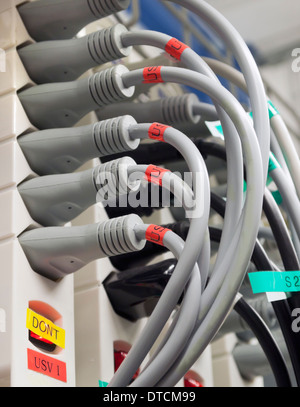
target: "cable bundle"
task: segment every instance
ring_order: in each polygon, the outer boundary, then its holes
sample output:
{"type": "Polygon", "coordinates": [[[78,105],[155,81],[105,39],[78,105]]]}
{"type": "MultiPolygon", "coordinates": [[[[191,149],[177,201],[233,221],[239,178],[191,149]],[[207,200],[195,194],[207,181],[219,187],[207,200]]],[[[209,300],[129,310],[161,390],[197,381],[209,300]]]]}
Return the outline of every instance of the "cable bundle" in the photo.
{"type": "MultiPolygon", "coordinates": [[[[63,85],[69,93],[68,101],[73,117],[69,118],[55,110],[48,121],[44,116],[46,109],[54,110],[58,93],[56,84],[49,84],[23,91],[20,95],[21,101],[41,129],[63,126],[51,131],[52,136],[63,140],[62,166],[48,167],[30,155],[30,142],[43,139],[44,130],[20,138],[20,145],[41,178],[26,181],[19,189],[31,214],[38,213],[37,221],[46,226],[53,217],[57,225],[62,225],[77,215],[93,202],[93,197],[105,183],[97,183],[96,176],[100,174],[108,180],[109,188],[115,187],[116,196],[125,195],[143,181],[166,189],[182,204],[188,224],[185,235],[181,236],[171,228],[160,225],[145,224],[137,216],[133,222],[117,219],[98,225],[97,231],[102,255],[113,256],[144,249],[145,240],[170,250],[176,259],[176,265],[140,336],[109,383],[109,387],[156,387],[175,386],[218,334],[231,311],[235,310],[246,322],[257,338],[265,353],[274,373],[278,386],[292,386],[285,361],[267,325],[242,294],[248,276],[249,264],[252,259],[257,271],[279,271],[299,270],[300,211],[299,160],[287,129],[280,114],[270,114],[270,104],[257,66],[248,48],[239,34],[224,17],[204,1],[188,0],[170,0],[193,12],[215,30],[235,57],[240,67],[239,71],[217,60],[202,57],[180,41],[160,32],[118,29],[118,54],[135,46],[148,45],[160,49],[177,61],[179,66],[147,66],[132,70],[120,66],[98,72],[86,80],[76,81],[63,85]],[[168,82],[190,87],[206,94],[212,101],[211,105],[202,104],[194,97],[179,97],[161,105],[164,109],[160,114],[169,123],[162,123],[155,118],[150,122],[143,122],[140,118],[158,114],[159,109],[152,103],[144,113],[141,103],[136,110],[131,102],[116,103],[117,118],[107,118],[92,127],[70,131],[67,126],[74,123],[88,110],[106,105],[106,110],[98,110],[98,116],[113,114],[113,103],[133,97],[133,90],[144,84],[152,85],[168,82]],[[141,156],[138,151],[151,152],[151,145],[138,143],[146,138],[160,143],[167,159],[181,157],[193,179],[191,186],[167,169],[153,164],[133,161],[141,156]],[[192,121],[194,126],[198,126],[198,119],[205,115],[220,119],[225,142],[220,144],[190,138],[176,127],[177,123],[192,121]],[[204,159],[209,155],[221,159],[227,171],[226,190],[222,197],[213,193],[210,183],[210,172],[204,159]],[[267,220],[282,259],[282,265],[275,265],[258,239],[263,215],[267,220]],[[252,120],[243,105],[220,83],[220,75],[249,94],[252,120]],[[96,154],[109,162],[88,172],[62,175],[67,172],[66,162],[72,162],[71,171],[96,154]],[[135,380],[131,380],[175,310],[172,322],[155,352],[135,380]],[[210,213],[213,208],[223,219],[221,234],[209,227],[210,213]],[[271,179],[276,185],[283,202],[280,208],[267,186],[271,179]],[[79,86],[86,102],[83,108],[72,96],[79,86]],[[65,154],[79,137],[83,150],[75,149],[66,161],[65,154]],[[210,262],[213,240],[218,240],[217,256],[211,268],[210,262]],[[52,95],[51,103],[42,103],[43,88],[52,95]],[[81,133],[90,136],[86,153],[81,133]],[[73,187],[71,198],[63,184],[73,187]],[[110,160],[115,153],[125,159],[110,160]],[[49,198],[42,192],[42,185],[49,191],[49,198]],[[71,213],[70,198],[75,211],[71,213]],[[122,189],[116,184],[122,179],[122,189]],[[122,173],[121,162],[126,166],[122,173]],[[79,193],[86,190],[84,197],[79,193]],[[128,115],[121,116],[121,110],[128,115]]],[[[285,341],[298,386],[300,382],[300,357],[298,334],[291,330],[292,311],[299,303],[299,295],[290,293],[270,301],[285,341]]],[[[35,254],[42,247],[27,247],[32,239],[39,239],[42,245],[41,233],[48,233],[46,228],[41,231],[28,231],[20,240],[29,256],[33,256],[35,271],[43,273],[43,259],[35,254]]],[[[83,264],[100,257],[94,237],[94,249],[83,264]]],[[[48,141],[39,144],[39,154],[47,154],[48,141]]],[[[48,151],[53,164],[58,157],[54,146],[48,151]]],[[[59,107],[64,114],[66,104],[64,99],[59,107]]],[[[113,2],[119,11],[122,2],[113,2]]],[[[54,230],[60,235],[63,227],[54,230]]],[[[149,162],[156,158],[149,155],[149,162]]],[[[95,236],[95,227],[90,229],[95,236]]]]}

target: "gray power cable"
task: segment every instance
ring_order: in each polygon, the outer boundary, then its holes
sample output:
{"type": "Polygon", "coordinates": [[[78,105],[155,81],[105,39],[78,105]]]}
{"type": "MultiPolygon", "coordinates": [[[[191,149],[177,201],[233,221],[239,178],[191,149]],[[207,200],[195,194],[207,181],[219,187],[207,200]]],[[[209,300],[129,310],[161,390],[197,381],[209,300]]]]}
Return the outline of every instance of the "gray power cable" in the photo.
{"type": "MultiPolygon", "coordinates": [[[[270,121],[272,129],[275,133],[275,140],[272,136],[273,133],[271,132],[271,146],[274,147],[278,155],[282,153],[282,158],[288,159],[288,167],[286,167],[286,162],[281,159],[279,164],[283,164],[283,168],[275,171],[274,175],[277,180],[276,185],[279,184],[282,194],[285,198],[285,202],[291,214],[291,217],[296,225],[296,230],[299,234],[298,216],[299,210],[299,201],[295,195],[294,190],[299,190],[300,181],[299,177],[300,171],[300,162],[295,147],[291,141],[290,137],[286,136],[285,126],[281,115],[278,114],[271,116],[270,121]],[[281,173],[284,169],[284,174],[281,173]]],[[[242,74],[234,68],[222,62],[214,60],[206,57],[205,60],[214,71],[216,74],[220,75],[233,82],[247,93],[246,83],[242,74]]]]}
{"type": "MultiPolygon", "coordinates": [[[[286,134],[286,127],[280,114],[276,114],[270,116],[271,130],[271,146],[273,151],[275,152],[276,159],[281,158],[279,161],[285,174],[282,174],[280,169],[275,173],[275,177],[277,176],[281,191],[285,198],[286,205],[291,210],[291,215],[292,223],[296,222],[296,229],[292,228],[292,234],[294,235],[295,245],[299,254],[299,239],[297,229],[299,232],[298,220],[298,216],[296,215],[299,211],[299,201],[295,195],[295,191],[299,190],[299,173],[300,168],[298,164],[299,162],[299,158],[290,136],[286,134]],[[288,167],[287,165],[285,159],[288,163],[288,167]],[[283,180],[283,175],[285,176],[283,180]]],[[[208,65],[213,69],[215,73],[233,82],[241,89],[248,94],[246,83],[242,73],[238,71],[234,68],[220,61],[209,58],[204,58],[208,65]]]]}
{"type": "Polygon", "coordinates": [[[277,114],[272,117],[271,121],[273,130],[279,143],[285,157],[287,161],[288,167],[290,171],[299,200],[300,198],[300,159],[297,153],[297,151],[293,142],[290,134],[280,114],[277,114]]]}
{"type": "MultiPolygon", "coordinates": [[[[294,144],[282,117],[279,113],[270,118],[271,129],[272,129],[286,161],[299,198],[300,196],[300,161],[294,144]]],[[[214,72],[219,75],[236,84],[241,89],[246,93],[248,93],[248,91],[245,80],[241,72],[223,62],[210,58],[204,57],[204,59],[214,72]]]]}
{"type": "MultiPolygon", "coordinates": [[[[249,238],[249,233],[253,233],[252,238],[256,238],[259,223],[262,204],[263,187],[259,146],[256,142],[255,134],[252,127],[246,118],[243,122],[242,127],[246,126],[252,135],[250,138],[252,141],[249,145],[245,142],[246,165],[250,166],[247,170],[247,177],[251,175],[254,176],[251,182],[252,186],[251,191],[248,189],[245,204],[245,219],[239,224],[241,233],[239,240],[234,242],[230,247],[236,249],[235,255],[231,253],[234,259],[230,258],[227,251],[226,261],[222,264],[227,271],[228,275],[223,284],[213,306],[208,313],[213,315],[204,319],[210,326],[205,330],[199,329],[202,335],[202,342],[206,336],[213,335],[214,329],[226,315],[230,307],[229,292],[236,292],[243,278],[241,270],[245,271],[248,262],[247,258],[250,258],[252,252],[253,246],[249,241],[243,244],[241,252],[235,245],[237,242],[239,246],[243,240],[249,238]],[[216,317],[219,322],[214,327],[216,317]],[[226,287],[226,294],[223,298],[224,292],[224,287],[226,287]],[[257,219],[256,226],[252,223],[257,219]],[[216,303],[218,311],[215,313],[216,303]],[[254,161],[257,161],[253,167],[254,161]],[[236,265],[237,268],[233,273],[236,265]]],[[[196,73],[176,68],[162,68],[161,73],[163,79],[167,81],[173,81],[177,82],[181,76],[181,81],[204,92],[202,85],[199,89],[199,83],[202,76],[196,73]],[[192,77],[196,75],[198,80],[193,82],[192,77]],[[168,71],[175,75],[166,74],[168,71]]],[[[246,114],[239,104],[237,108],[241,110],[236,119],[239,121],[246,114]]],[[[202,299],[209,290],[206,289],[203,294],[202,299]]],[[[212,82],[211,85],[216,87],[216,83],[212,82]]],[[[133,72],[128,74],[132,78],[133,72]]],[[[205,307],[200,308],[203,312],[205,307]]],[[[205,92],[210,92],[205,88],[205,92]]],[[[203,326],[203,320],[202,322],[200,328],[203,326]]],[[[212,286],[209,282],[208,287],[212,286]]],[[[210,82],[207,77],[207,82],[210,82]]],[[[193,352],[194,357],[196,352],[193,352]]]]}
{"type": "MultiPolygon", "coordinates": [[[[240,239],[236,239],[235,244],[239,243],[243,248],[240,252],[234,247],[231,254],[236,256],[237,258],[233,260],[227,254],[227,271],[231,261],[233,266],[230,270],[230,276],[234,281],[231,287],[225,284],[227,292],[225,298],[227,299],[225,308],[218,305],[218,311],[214,313],[212,320],[214,319],[218,321],[216,325],[212,324],[212,332],[220,326],[219,320],[223,321],[224,317],[224,309],[226,314],[232,303],[233,299],[244,276],[240,270],[245,270],[253,249],[252,238],[254,243],[256,238],[259,225],[262,203],[263,187],[262,166],[260,152],[255,133],[248,120],[243,118],[246,114],[239,104],[223,87],[217,86],[216,82],[195,72],[188,70],[177,68],[161,68],[161,75],[163,80],[168,81],[180,82],[196,88],[213,96],[225,108],[241,134],[241,138],[253,138],[253,142],[249,143],[245,143],[246,162],[248,167],[247,173],[250,181],[250,189],[248,190],[245,205],[245,219],[242,226],[247,225],[247,234],[244,227],[240,227],[241,232],[240,239]],[[227,294],[228,292],[233,292],[233,297],[227,294]],[[231,98],[232,102],[228,102],[231,98]]],[[[128,376],[134,373],[137,366],[133,363],[133,369],[129,369],[123,374],[129,362],[126,357],[123,369],[120,367],[112,380],[111,385],[116,386],[128,384],[128,376]],[[117,373],[122,370],[122,377],[117,373]]],[[[139,70],[130,72],[123,76],[124,86],[130,86],[134,83],[139,82],[143,80],[143,70],[139,70]]],[[[188,236],[186,242],[187,251],[183,250],[178,265],[183,258],[185,263],[190,264],[190,253],[187,260],[184,254],[189,251],[188,236]]],[[[138,351],[135,362],[143,360],[144,348],[140,349],[138,342],[137,347],[138,351]]],[[[216,299],[220,299],[220,294],[216,299]]],[[[207,331],[206,335],[210,336],[207,331]]]]}
{"type": "MultiPolygon", "coordinates": [[[[164,136],[164,141],[171,145],[179,151],[188,164],[192,158],[192,153],[195,149],[192,142],[180,131],[172,127],[170,127],[165,129],[164,136]],[[187,145],[189,146],[187,149],[187,145]]],[[[203,244],[202,250],[200,249],[200,253],[198,261],[199,268],[201,272],[201,276],[202,288],[206,283],[207,279],[209,270],[210,246],[208,237],[206,232],[203,244]]],[[[145,139],[149,138],[149,131],[151,127],[152,123],[144,123],[138,124],[132,126],[129,131],[129,135],[133,140],[138,139],[145,139]]],[[[197,154],[199,159],[201,160],[201,170],[204,175],[205,163],[199,152],[197,154]]],[[[202,211],[201,206],[204,208],[205,202],[203,197],[202,197],[199,209],[201,214],[202,211]]],[[[201,181],[201,175],[199,172],[200,179],[192,179],[193,184],[198,181],[202,182],[201,181]]]]}
{"type": "MultiPolygon", "coordinates": [[[[228,185],[228,204],[226,210],[228,215],[225,220],[224,229],[222,240],[220,247],[220,253],[223,249],[223,244],[230,235],[241,212],[243,197],[243,188],[241,176],[243,170],[241,149],[239,139],[236,130],[222,108],[212,99],[216,107],[216,110],[220,118],[226,137],[228,160],[227,158],[228,167],[227,171],[229,180],[228,185]],[[231,196],[236,197],[232,202],[231,196]],[[235,160],[235,165],[232,164],[235,160]]],[[[150,45],[165,50],[166,46],[172,38],[168,35],[153,31],[143,31],[123,33],[122,37],[122,41],[125,46],[134,45],[150,45]]],[[[206,75],[214,79],[219,82],[213,72],[200,56],[191,49],[187,48],[183,52],[181,56],[181,62],[188,68],[206,75]]]]}
{"type": "MultiPolygon", "coordinates": [[[[212,97],[217,112],[220,117],[224,132],[226,135],[227,166],[227,174],[228,178],[227,189],[227,200],[226,211],[227,215],[224,219],[224,227],[217,260],[222,257],[223,252],[227,252],[226,243],[230,238],[234,230],[242,210],[243,200],[243,168],[241,147],[239,138],[235,128],[226,114],[216,101],[212,97]]],[[[125,46],[141,44],[153,46],[164,49],[172,38],[168,35],[153,31],[142,31],[140,32],[130,32],[122,34],[122,41],[125,46]]],[[[213,78],[219,83],[217,78],[212,71],[199,55],[189,48],[186,48],[181,55],[181,62],[190,69],[201,73],[213,78]]]]}
{"type": "Polygon", "coordinates": [[[263,83],[256,63],[250,51],[245,42],[239,33],[226,18],[213,7],[202,0],[165,0],[174,2],[188,9],[197,15],[211,27],[220,37],[231,51],[233,55],[237,60],[246,80],[253,112],[254,125],[260,145],[263,162],[264,174],[265,182],[267,179],[270,144],[270,127],[268,115],[267,101],[263,83]]]}
{"type": "Polygon", "coordinates": [[[219,120],[219,117],[214,106],[208,103],[198,102],[200,103],[195,103],[193,106],[193,113],[197,115],[199,115],[205,120],[211,121],[215,121],[219,120]]]}
{"type": "Polygon", "coordinates": [[[295,186],[289,169],[284,155],[279,144],[277,139],[272,129],[271,132],[271,150],[274,155],[279,163],[289,181],[293,187],[294,188],[296,187],[295,186]]]}
{"type": "Polygon", "coordinates": [[[283,200],[284,205],[289,213],[292,224],[293,223],[298,239],[300,239],[300,203],[297,195],[295,190],[289,187],[289,185],[286,181],[285,175],[283,171],[280,167],[272,169],[271,176],[277,187],[280,194],[283,200]]]}
{"type": "MultiPolygon", "coordinates": [[[[186,245],[179,259],[175,270],[181,282],[174,287],[168,284],[163,294],[164,303],[159,302],[147,323],[138,341],[132,346],[131,351],[121,365],[110,382],[109,386],[117,387],[121,385],[126,386],[134,373],[154,343],[163,326],[164,326],[176,304],[176,298],[181,292],[189,278],[191,271],[198,259],[199,254],[199,250],[202,246],[206,231],[209,214],[209,202],[206,202],[204,206],[201,218],[191,216],[189,232],[186,241],[186,245]]],[[[208,201],[210,200],[209,193],[209,182],[204,163],[203,159],[193,143],[179,132],[180,138],[186,141],[180,143],[181,153],[189,165],[190,170],[193,175],[204,173],[202,186],[197,184],[193,185],[194,198],[195,202],[200,202],[203,196],[208,201]]]]}
{"type": "MultiPolygon", "coordinates": [[[[174,195],[174,202],[185,210],[186,217],[193,216],[197,213],[200,218],[203,209],[203,205],[208,204],[203,200],[199,204],[195,200],[191,186],[179,176],[172,172],[169,171],[164,174],[162,181],[162,188],[167,190],[174,195]]],[[[199,254],[197,262],[201,275],[201,281],[200,292],[202,292],[206,284],[209,272],[210,250],[210,244],[208,228],[207,227],[205,232],[200,230],[198,232],[198,243],[200,256],[199,254]]],[[[145,174],[147,172],[148,166],[144,165],[129,166],[128,169],[129,181],[133,176],[132,184],[147,177],[145,174]]],[[[155,177],[158,167],[156,167],[153,173],[155,177]]],[[[193,182],[199,182],[198,178],[197,180],[193,180],[193,182]]],[[[151,180],[147,181],[151,183],[151,180]]]]}
{"type": "MultiPolygon", "coordinates": [[[[172,284],[169,282],[163,294],[147,322],[138,341],[132,347],[130,352],[117,371],[108,386],[123,386],[128,384],[128,380],[134,373],[152,346],[163,327],[169,318],[172,311],[175,307],[181,293],[190,276],[191,271],[198,259],[199,253],[206,235],[206,231],[209,213],[209,183],[207,175],[205,171],[205,164],[199,152],[191,141],[179,132],[180,136],[179,148],[181,153],[189,164],[190,170],[194,176],[198,173],[203,173],[203,181],[202,185],[194,184],[194,202],[201,202],[201,195],[206,201],[200,218],[195,210],[196,217],[191,216],[189,232],[186,241],[186,245],[179,259],[172,276],[172,284]],[[188,259],[182,260],[184,252],[188,252],[188,259]],[[182,138],[186,140],[182,144],[182,138]]],[[[173,193],[177,192],[179,188],[174,188],[173,193]]],[[[136,168],[131,168],[131,171],[136,172],[136,168]]],[[[176,147],[176,137],[173,142],[176,147]]],[[[164,177],[169,175],[165,172],[164,177]]],[[[142,171],[143,167],[138,166],[142,171]]],[[[180,193],[179,201],[182,195],[180,193]]],[[[199,289],[201,293],[201,287],[199,289]]]]}
{"type": "MultiPolygon", "coordinates": [[[[167,343],[163,352],[161,351],[152,358],[144,369],[132,383],[130,387],[144,387],[143,379],[145,368],[147,371],[147,379],[145,385],[148,387],[155,385],[155,381],[170,367],[176,355],[180,352],[193,330],[198,315],[201,295],[201,280],[198,268],[195,266],[192,273],[184,294],[182,307],[178,312],[176,316],[176,325],[171,327],[172,334],[167,335],[168,339],[167,343]],[[153,382],[149,384],[149,377],[152,377],[153,382]]],[[[179,258],[184,247],[184,241],[174,233],[167,232],[164,237],[164,246],[173,253],[176,258],[179,258]]],[[[145,239],[145,235],[148,225],[141,225],[141,227],[136,226],[135,230],[137,235],[140,239],[145,239]]]]}

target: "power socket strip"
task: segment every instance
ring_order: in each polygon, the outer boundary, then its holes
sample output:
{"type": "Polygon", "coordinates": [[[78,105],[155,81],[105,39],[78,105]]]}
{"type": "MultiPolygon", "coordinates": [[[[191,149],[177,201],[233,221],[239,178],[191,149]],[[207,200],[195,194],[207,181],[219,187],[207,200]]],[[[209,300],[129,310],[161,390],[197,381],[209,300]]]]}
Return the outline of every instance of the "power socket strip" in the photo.
{"type": "Polygon", "coordinates": [[[52,387],[75,386],[74,320],[74,287],[73,276],[57,282],[50,281],[32,270],[18,240],[18,236],[28,228],[40,227],[30,216],[18,192],[18,185],[27,178],[36,176],[29,166],[19,147],[17,139],[21,134],[35,130],[29,121],[18,98],[18,91],[22,88],[33,85],[20,61],[17,51],[18,46],[31,40],[18,14],[17,7],[22,1],[4,1],[0,5],[1,48],[5,59],[5,71],[0,73],[0,108],[2,115],[0,133],[0,206],[1,210],[0,223],[0,255],[2,259],[0,293],[1,324],[0,335],[0,386],[23,387],[52,387]]]}

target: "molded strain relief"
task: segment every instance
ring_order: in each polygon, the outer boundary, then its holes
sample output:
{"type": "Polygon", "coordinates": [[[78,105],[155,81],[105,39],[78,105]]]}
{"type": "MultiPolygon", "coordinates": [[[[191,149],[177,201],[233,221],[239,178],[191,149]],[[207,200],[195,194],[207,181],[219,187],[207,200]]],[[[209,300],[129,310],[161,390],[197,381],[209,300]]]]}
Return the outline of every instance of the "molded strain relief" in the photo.
{"type": "Polygon", "coordinates": [[[162,99],[162,111],[164,123],[174,124],[191,123],[196,123],[200,120],[200,116],[193,113],[193,107],[195,103],[198,103],[198,99],[196,95],[192,94],[186,94],[184,95],[176,96],[162,99]]]}
{"type": "Polygon", "coordinates": [[[120,65],[101,71],[93,75],[89,79],[89,87],[91,95],[98,106],[102,106],[117,102],[123,100],[132,96],[134,92],[134,87],[126,88],[123,83],[122,78],[122,74],[127,73],[128,69],[124,65],[120,65]]]}
{"type": "Polygon", "coordinates": [[[85,78],[78,80],[69,82],[42,84],[31,87],[22,91],[18,95],[20,100],[30,122],[40,130],[54,128],[72,127],[87,114],[99,107],[109,104],[115,103],[131,97],[135,90],[134,86],[126,88],[123,83],[123,75],[129,71],[124,65],[118,65],[111,68],[107,69],[85,78]]]}
{"type": "Polygon", "coordinates": [[[128,252],[141,250],[146,243],[146,239],[138,239],[135,231],[135,227],[143,222],[139,216],[134,214],[125,216],[98,223],[79,226],[40,227],[26,231],[19,236],[19,242],[30,265],[34,271],[52,280],[56,280],[70,274],[75,272],[91,262],[108,256],[127,253],[128,252]]]}
{"type": "Polygon", "coordinates": [[[193,93],[188,94],[161,98],[160,100],[151,101],[143,103],[137,103],[129,101],[106,106],[101,109],[97,109],[96,112],[99,120],[102,120],[117,116],[128,114],[133,116],[138,123],[159,122],[168,125],[176,127],[189,124],[197,124],[200,120],[200,115],[194,113],[194,107],[199,104],[199,98],[193,93]]]}
{"type": "Polygon", "coordinates": [[[121,34],[127,31],[126,27],[118,23],[117,25],[92,33],[87,36],[87,41],[90,54],[93,59],[96,63],[100,65],[104,63],[128,56],[133,48],[131,47],[123,47],[121,40],[121,34]]]}
{"type": "Polygon", "coordinates": [[[99,166],[95,167],[94,172],[94,181],[97,191],[97,202],[103,202],[107,201],[108,203],[112,200],[113,203],[119,195],[123,195],[127,194],[131,191],[137,190],[140,186],[140,180],[130,180],[128,173],[128,167],[136,165],[135,161],[129,157],[122,157],[122,158],[111,161],[108,162],[99,166]]]}
{"type": "Polygon", "coordinates": [[[78,79],[83,73],[93,68],[111,61],[117,61],[121,58],[127,57],[131,53],[132,47],[124,47],[121,41],[121,35],[128,30],[122,24],[117,24],[111,27],[102,29],[82,37],[63,40],[43,41],[34,43],[21,47],[18,52],[24,66],[30,78],[37,84],[53,83],[70,81],[78,79]]]}
{"type": "Polygon", "coordinates": [[[99,223],[98,232],[99,242],[101,249],[106,256],[111,256],[118,255],[141,250],[145,246],[146,240],[141,240],[137,238],[135,231],[135,226],[139,224],[143,224],[142,220],[139,216],[134,214],[130,214],[125,216],[111,219],[105,222],[99,223]]]}
{"type": "Polygon", "coordinates": [[[40,0],[26,2],[18,6],[18,10],[25,26],[31,37],[36,41],[67,39],[75,37],[78,32],[92,22],[118,12],[126,9],[130,5],[130,0],[40,0]]]}
{"type": "Polygon", "coordinates": [[[130,0],[87,0],[87,2],[92,12],[95,16],[96,17],[100,19],[101,18],[123,10],[127,9],[130,3],[130,0]]]}
{"type": "Polygon", "coordinates": [[[135,150],[138,146],[141,140],[137,139],[131,139],[129,133],[130,127],[136,124],[135,120],[132,116],[126,115],[98,122],[94,125],[93,132],[95,142],[99,151],[100,157],[109,155],[119,153],[130,150],[135,150]]]}

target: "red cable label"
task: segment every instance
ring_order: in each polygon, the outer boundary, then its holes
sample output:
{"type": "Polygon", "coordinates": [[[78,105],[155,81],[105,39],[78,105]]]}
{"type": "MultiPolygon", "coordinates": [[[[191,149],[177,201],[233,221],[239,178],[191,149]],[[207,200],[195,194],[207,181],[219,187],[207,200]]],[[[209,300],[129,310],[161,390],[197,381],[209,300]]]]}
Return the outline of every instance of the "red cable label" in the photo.
{"type": "Polygon", "coordinates": [[[144,79],[143,83],[158,83],[165,82],[162,80],[161,73],[161,66],[156,66],[152,67],[148,67],[144,68],[143,73],[143,77],[144,79]]]}
{"type": "Polygon", "coordinates": [[[165,47],[165,51],[170,55],[176,59],[179,60],[181,59],[181,56],[183,52],[186,48],[190,48],[188,46],[175,38],[171,38],[173,39],[169,40],[165,47]]]}
{"type": "Polygon", "coordinates": [[[164,140],[163,136],[165,131],[169,126],[155,122],[149,127],[148,134],[149,138],[152,139],[158,140],[163,142],[164,140]]]}
{"type": "Polygon", "coordinates": [[[154,224],[150,224],[146,231],[146,240],[161,245],[163,245],[163,239],[166,232],[170,231],[170,229],[159,226],[154,224]]]}
{"type": "Polygon", "coordinates": [[[147,181],[155,184],[162,185],[162,179],[163,175],[167,172],[169,172],[171,171],[154,165],[149,165],[146,170],[145,173],[145,177],[147,181]]]}

